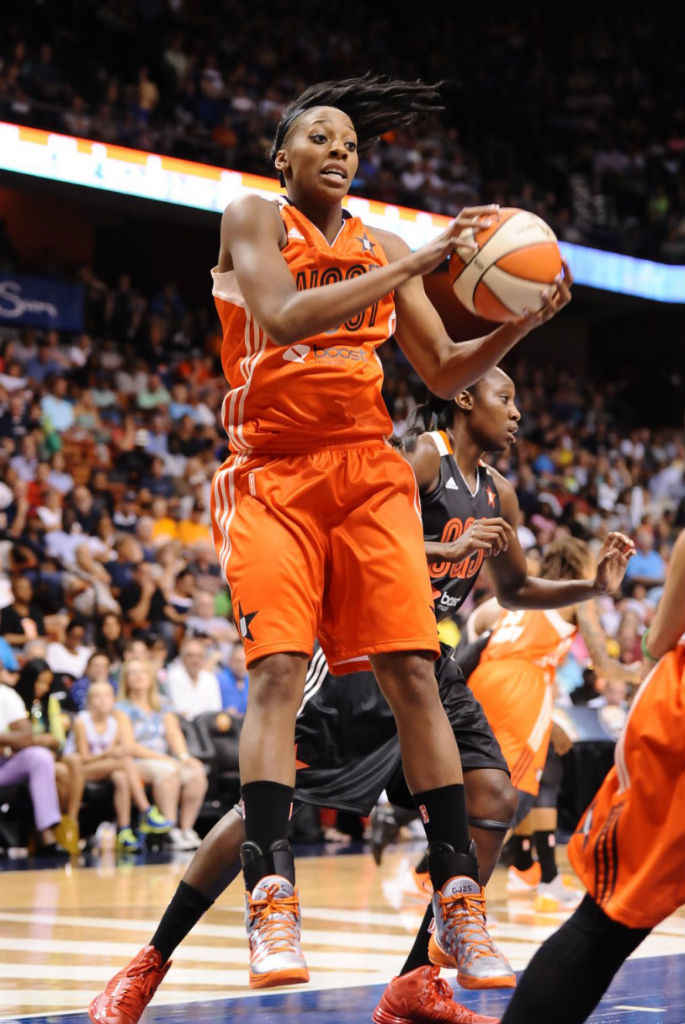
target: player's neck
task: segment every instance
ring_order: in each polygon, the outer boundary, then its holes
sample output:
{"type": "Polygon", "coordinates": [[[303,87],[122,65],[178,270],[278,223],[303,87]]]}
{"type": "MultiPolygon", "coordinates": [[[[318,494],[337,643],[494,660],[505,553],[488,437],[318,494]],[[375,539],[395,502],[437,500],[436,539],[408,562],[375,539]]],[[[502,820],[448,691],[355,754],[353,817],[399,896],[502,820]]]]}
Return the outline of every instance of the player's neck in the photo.
{"type": "Polygon", "coordinates": [[[342,204],[337,203],[332,206],[328,204],[319,204],[310,197],[295,194],[287,196],[289,203],[298,209],[322,234],[331,245],[339,233],[343,222],[342,204]]]}
{"type": "Polygon", "coordinates": [[[473,490],[477,479],[478,465],[483,455],[482,448],[475,443],[463,426],[459,424],[446,430],[451,443],[454,457],[464,478],[473,490]]]}

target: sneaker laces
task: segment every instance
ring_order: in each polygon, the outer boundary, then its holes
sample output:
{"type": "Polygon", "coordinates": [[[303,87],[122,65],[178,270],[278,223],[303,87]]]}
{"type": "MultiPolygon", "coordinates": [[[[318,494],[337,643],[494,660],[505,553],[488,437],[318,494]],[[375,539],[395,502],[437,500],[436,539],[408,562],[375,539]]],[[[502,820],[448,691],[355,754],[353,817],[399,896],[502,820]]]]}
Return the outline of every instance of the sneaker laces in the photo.
{"type": "Polygon", "coordinates": [[[468,942],[474,958],[493,955],[494,945],[487,931],[485,920],[485,898],[483,894],[454,894],[447,897],[438,892],[441,909],[449,928],[459,929],[461,936],[468,942]]]}
{"type": "Polygon", "coordinates": [[[142,979],[140,984],[134,987],[127,987],[120,993],[114,993],[114,1005],[118,1008],[133,1012],[139,1013],[141,1008],[141,998],[145,999],[144,1007],[150,1001],[161,981],[160,977],[161,967],[157,967],[153,955],[132,963],[126,970],[125,977],[134,979],[142,979]]]}
{"type": "Polygon", "coordinates": [[[434,967],[430,970],[429,983],[436,1002],[431,1009],[442,1011],[457,1008],[459,1012],[459,1018],[460,1024],[474,1024],[476,1014],[455,1001],[453,990],[447,981],[439,976],[440,968],[434,967]]]}
{"type": "Polygon", "coordinates": [[[266,887],[266,897],[254,900],[249,895],[249,927],[256,925],[262,938],[269,944],[270,952],[289,952],[297,949],[298,937],[298,922],[299,904],[297,892],[290,896],[277,896],[280,887],[277,883],[266,887]]]}

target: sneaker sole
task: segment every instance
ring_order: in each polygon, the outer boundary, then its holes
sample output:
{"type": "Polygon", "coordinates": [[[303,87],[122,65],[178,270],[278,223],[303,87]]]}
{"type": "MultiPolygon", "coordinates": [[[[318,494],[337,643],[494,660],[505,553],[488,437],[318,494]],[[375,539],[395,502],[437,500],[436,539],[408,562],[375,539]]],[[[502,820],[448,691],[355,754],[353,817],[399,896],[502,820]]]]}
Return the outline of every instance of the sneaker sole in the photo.
{"type": "Polygon", "coordinates": [[[372,1021],[376,1024],[413,1024],[412,1019],[404,1016],[401,1017],[387,1012],[380,1006],[372,1013],[372,1021]]]}
{"type": "Polygon", "coordinates": [[[503,989],[512,988],[516,988],[516,978],[515,974],[505,975],[489,978],[479,978],[462,974],[457,972],[457,980],[460,986],[465,989],[474,990],[503,989]]]}
{"type": "Polygon", "coordinates": [[[267,988],[306,983],[310,980],[309,970],[305,967],[303,968],[296,968],[284,969],[263,973],[265,974],[254,974],[250,969],[249,976],[249,984],[251,988],[267,988]]]}
{"type": "Polygon", "coordinates": [[[467,975],[460,972],[455,960],[441,949],[435,939],[434,935],[431,935],[429,943],[428,953],[430,961],[434,966],[457,970],[457,980],[460,986],[466,989],[487,989],[510,988],[516,987],[516,975],[513,973],[484,978],[467,975]]]}

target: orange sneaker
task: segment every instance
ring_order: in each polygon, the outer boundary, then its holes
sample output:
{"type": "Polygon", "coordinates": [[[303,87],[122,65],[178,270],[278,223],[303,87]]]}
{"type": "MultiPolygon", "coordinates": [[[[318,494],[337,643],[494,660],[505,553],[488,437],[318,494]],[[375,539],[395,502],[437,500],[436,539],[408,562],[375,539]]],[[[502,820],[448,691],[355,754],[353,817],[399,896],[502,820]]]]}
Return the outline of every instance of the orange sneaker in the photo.
{"type": "Polygon", "coordinates": [[[522,893],[526,892],[535,893],[537,887],[541,880],[541,868],[539,862],[535,861],[530,867],[524,870],[517,869],[513,864],[508,867],[506,887],[508,893],[522,893]]]}
{"type": "Polygon", "coordinates": [[[419,872],[414,867],[412,870],[412,878],[418,894],[423,898],[430,899],[433,894],[433,887],[429,871],[419,872]]]}
{"type": "Polygon", "coordinates": [[[373,1024],[498,1024],[499,1019],[474,1012],[455,1001],[452,990],[448,983],[439,977],[439,967],[426,965],[418,968],[404,975],[393,978],[386,988],[372,1016],[373,1024]]]}
{"type": "Polygon", "coordinates": [[[137,1024],[171,965],[172,961],[163,963],[160,953],[152,946],[148,945],[141,950],[126,967],[115,975],[107,985],[104,991],[91,1002],[88,1013],[93,1024],[137,1024]]]}

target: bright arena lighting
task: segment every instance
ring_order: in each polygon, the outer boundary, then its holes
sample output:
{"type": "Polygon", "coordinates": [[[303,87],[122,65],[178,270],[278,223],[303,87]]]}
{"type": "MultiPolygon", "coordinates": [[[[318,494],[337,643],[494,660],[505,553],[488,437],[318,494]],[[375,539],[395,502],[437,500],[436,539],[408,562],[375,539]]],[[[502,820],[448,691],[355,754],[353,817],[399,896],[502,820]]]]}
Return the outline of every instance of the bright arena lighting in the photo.
{"type": "MultiPolygon", "coordinates": [[[[251,192],[268,197],[281,193],[277,180],[151,153],[45,131],[0,121],[0,169],[18,173],[221,214],[229,202],[243,192],[251,192]]],[[[559,246],[571,266],[577,284],[667,303],[685,303],[685,266],[665,264],[562,242],[559,246]]],[[[372,227],[386,228],[400,235],[412,249],[418,248],[444,229],[449,222],[448,217],[349,195],[345,205],[372,227]]]]}

